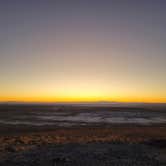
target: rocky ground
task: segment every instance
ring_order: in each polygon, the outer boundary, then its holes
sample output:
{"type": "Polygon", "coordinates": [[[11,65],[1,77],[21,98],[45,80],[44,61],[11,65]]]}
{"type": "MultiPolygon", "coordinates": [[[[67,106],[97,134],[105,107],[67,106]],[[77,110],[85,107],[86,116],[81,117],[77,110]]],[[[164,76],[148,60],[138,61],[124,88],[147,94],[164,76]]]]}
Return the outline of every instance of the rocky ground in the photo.
{"type": "Polygon", "coordinates": [[[0,164],[2,166],[86,166],[143,166],[166,166],[166,156],[163,151],[162,154],[160,148],[145,144],[141,144],[133,143],[135,144],[115,142],[109,143],[101,143],[97,143],[77,144],[53,145],[39,146],[33,149],[25,151],[19,152],[14,152],[9,154],[8,156],[1,159],[0,164]]]}
{"type": "Polygon", "coordinates": [[[60,166],[64,165],[69,166],[138,166],[166,166],[166,126],[160,127],[145,126],[140,127],[136,126],[129,127],[121,126],[118,127],[103,127],[75,128],[57,129],[53,131],[33,132],[24,132],[15,133],[4,135],[4,134],[0,136],[0,166],[60,166]]]}

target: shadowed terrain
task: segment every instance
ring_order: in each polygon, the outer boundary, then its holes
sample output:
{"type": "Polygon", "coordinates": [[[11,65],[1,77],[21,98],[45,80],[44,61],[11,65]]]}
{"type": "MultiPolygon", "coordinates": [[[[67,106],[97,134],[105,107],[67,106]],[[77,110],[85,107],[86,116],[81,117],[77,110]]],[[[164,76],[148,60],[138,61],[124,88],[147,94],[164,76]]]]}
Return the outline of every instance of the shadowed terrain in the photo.
{"type": "Polygon", "coordinates": [[[37,166],[35,165],[44,166],[56,166],[60,165],[77,166],[85,165],[90,166],[105,166],[109,165],[118,166],[116,165],[125,166],[166,166],[166,127],[164,122],[160,123],[154,123],[150,121],[142,123],[145,119],[152,119],[158,117],[164,118],[165,114],[165,107],[155,108],[148,107],[140,108],[129,107],[125,108],[117,107],[108,107],[62,106],[17,106],[12,107],[4,105],[0,107],[1,120],[0,131],[0,165],[5,166],[37,166]],[[88,121],[86,116],[82,116],[80,121],[80,115],[85,114],[91,115],[93,120],[94,116],[101,118],[101,117],[110,118],[125,117],[127,122],[121,123],[105,123],[99,119],[94,123],[90,118],[88,121]],[[75,125],[57,125],[65,122],[57,119],[63,118],[67,119],[67,117],[70,117],[67,122],[75,125]],[[46,122],[39,118],[44,115],[49,118],[48,122],[52,121],[54,123],[50,125],[44,123],[46,122]],[[134,117],[141,118],[141,122],[129,123],[128,121],[133,120],[134,117]],[[21,124],[25,119],[30,122],[27,124],[21,124]],[[33,125],[34,120],[42,125],[33,125]],[[84,120],[84,126],[83,124],[79,122],[84,120]],[[76,117],[73,121],[72,117],[76,117]],[[5,121],[10,123],[2,123],[5,121]]]}

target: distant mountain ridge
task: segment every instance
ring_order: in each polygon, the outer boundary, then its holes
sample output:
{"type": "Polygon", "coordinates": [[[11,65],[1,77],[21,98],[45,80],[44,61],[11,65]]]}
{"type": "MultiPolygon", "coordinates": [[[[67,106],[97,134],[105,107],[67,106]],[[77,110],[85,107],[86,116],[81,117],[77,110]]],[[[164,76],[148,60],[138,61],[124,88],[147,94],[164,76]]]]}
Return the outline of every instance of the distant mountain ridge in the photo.
{"type": "Polygon", "coordinates": [[[0,102],[1,105],[64,105],[81,106],[105,106],[122,107],[126,107],[143,106],[165,106],[166,108],[166,103],[152,103],[136,102],[120,102],[112,101],[114,102],[109,101],[105,101],[91,102],[22,102],[12,101],[9,101],[5,102],[0,102]]]}

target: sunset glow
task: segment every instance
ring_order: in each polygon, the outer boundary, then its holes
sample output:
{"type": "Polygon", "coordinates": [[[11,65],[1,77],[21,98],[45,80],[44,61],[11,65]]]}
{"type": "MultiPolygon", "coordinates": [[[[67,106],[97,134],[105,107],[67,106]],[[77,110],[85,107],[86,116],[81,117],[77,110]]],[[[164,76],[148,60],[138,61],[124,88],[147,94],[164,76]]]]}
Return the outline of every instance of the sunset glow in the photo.
{"type": "Polygon", "coordinates": [[[7,3],[1,3],[0,10],[0,20],[2,25],[0,32],[1,37],[0,42],[0,101],[39,102],[61,102],[98,101],[137,102],[166,102],[166,38],[165,31],[166,27],[165,10],[166,4],[156,5],[155,0],[150,3],[141,1],[114,1],[72,1],[59,0],[51,1],[41,1],[40,3],[32,1],[23,1],[7,3]]]}

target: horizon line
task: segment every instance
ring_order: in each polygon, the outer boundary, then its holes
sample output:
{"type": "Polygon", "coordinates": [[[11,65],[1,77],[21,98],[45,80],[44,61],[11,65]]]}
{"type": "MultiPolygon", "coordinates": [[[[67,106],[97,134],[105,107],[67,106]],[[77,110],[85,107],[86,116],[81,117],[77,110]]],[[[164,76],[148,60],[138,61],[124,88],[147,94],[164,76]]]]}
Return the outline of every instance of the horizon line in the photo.
{"type": "Polygon", "coordinates": [[[0,101],[0,104],[34,104],[32,103],[37,104],[96,104],[94,103],[103,104],[166,104],[166,102],[139,102],[135,101],[137,102],[132,101],[126,102],[128,101],[56,101],[58,102],[54,101],[56,102],[42,101],[0,101]]]}

